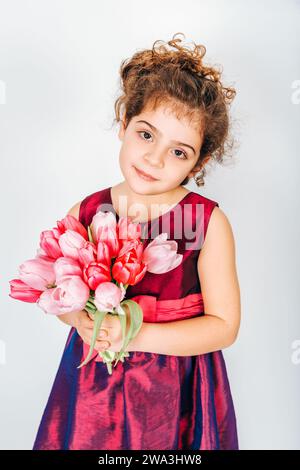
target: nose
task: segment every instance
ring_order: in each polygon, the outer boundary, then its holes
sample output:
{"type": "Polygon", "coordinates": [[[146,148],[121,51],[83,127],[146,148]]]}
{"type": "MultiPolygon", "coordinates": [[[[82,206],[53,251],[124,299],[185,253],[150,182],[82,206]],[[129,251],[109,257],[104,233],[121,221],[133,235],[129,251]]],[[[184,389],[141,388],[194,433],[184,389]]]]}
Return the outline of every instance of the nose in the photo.
{"type": "Polygon", "coordinates": [[[160,151],[157,149],[158,150],[154,150],[150,153],[147,153],[144,158],[148,162],[151,167],[155,168],[159,168],[159,169],[163,168],[164,164],[164,155],[162,151],[160,151]]]}

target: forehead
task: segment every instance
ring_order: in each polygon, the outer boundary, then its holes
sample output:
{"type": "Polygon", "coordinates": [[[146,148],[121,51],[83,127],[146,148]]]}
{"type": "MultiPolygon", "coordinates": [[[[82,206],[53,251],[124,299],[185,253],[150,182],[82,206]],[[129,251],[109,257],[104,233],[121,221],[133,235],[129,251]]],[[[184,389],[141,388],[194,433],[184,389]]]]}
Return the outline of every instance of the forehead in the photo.
{"type": "Polygon", "coordinates": [[[154,106],[149,105],[142,110],[142,112],[134,117],[134,122],[141,120],[147,121],[151,124],[163,135],[168,138],[180,140],[180,138],[191,139],[194,141],[201,138],[201,117],[198,110],[187,110],[183,104],[173,104],[161,104],[154,106]]]}

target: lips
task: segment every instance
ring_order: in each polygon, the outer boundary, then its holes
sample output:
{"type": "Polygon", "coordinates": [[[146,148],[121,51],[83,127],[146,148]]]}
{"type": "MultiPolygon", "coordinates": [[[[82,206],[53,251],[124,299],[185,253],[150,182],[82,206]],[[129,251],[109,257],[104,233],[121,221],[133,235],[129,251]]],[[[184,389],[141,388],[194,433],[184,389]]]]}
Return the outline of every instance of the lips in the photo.
{"type": "Polygon", "coordinates": [[[148,179],[152,181],[156,181],[157,179],[146,173],[141,170],[140,170],[135,167],[134,167],[137,172],[140,176],[146,178],[144,179],[148,179]]]}

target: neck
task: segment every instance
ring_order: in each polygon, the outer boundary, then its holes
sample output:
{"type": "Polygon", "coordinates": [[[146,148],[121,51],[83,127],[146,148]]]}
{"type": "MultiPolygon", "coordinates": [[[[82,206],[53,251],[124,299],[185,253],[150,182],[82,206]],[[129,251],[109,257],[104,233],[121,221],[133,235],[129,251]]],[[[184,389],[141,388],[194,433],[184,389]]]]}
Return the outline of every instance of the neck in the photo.
{"type": "Polygon", "coordinates": [[[143,204],[144,206],[149,207],[153,204],[172,204],[177,202],[179,198],[188,192],[184,187],[180,186],[163,192],[158,194],[144,194],[136,193],[128,184],[126,180],[121,181],[115,188],[117,196],[127,196],[128,205],[135,203],[143,204]]]}
{"type": "Polygon", "coordinates": [[[126,216],[128,212],[136,221],[143,221],[156,217],[172,208],[171,206],[176,205],[181,198],[190,191],[181,186],[174,189],[157,194],[139,194],[132,190],[125,180],[113,187],[111,192],[113,205],[119,216],[121,215],[126,216]],[[142,210],[142,213],[139,208],[134,210],[140,203],[142,210]],[[132,206],[136,206],[133,209],[132,206]]]}

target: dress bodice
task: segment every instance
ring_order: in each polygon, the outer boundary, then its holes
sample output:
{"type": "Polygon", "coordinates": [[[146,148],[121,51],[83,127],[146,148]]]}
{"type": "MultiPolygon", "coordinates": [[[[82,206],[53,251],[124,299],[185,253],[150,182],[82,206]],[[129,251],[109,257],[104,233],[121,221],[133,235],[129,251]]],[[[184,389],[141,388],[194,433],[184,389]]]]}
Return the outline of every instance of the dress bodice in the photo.
{"type": "MultiPolygon", "coordinates": [[[[190,294],[201,293],[201,288],[197,265],[199,254],[205,238],[210,217],[213,209],[218,203],[195,192],[190,191],[169,211],[156,218],[141,223],[145,246],[149,243],[159,234],[164,232],[168,234],[167,240],[175,240],[178,245],[177,252],[183,255],[182,263],[176,268],[166,273],[158,274],[147,272],[142,280],[135,285],[127,287],[126,298],[141,295],[148,295],[155,296],[157,300],[167,300],[183,298],[190,294]]],[[[118,222],[119,217],[113,207],[111,195],[111,186],[89,195],[80,204],[79,220],[86,228],[90,224],[95,213],[100,210],[113,212],[118,222]]]]}

